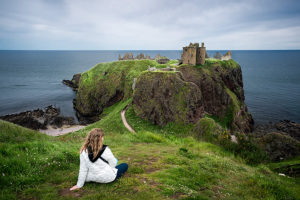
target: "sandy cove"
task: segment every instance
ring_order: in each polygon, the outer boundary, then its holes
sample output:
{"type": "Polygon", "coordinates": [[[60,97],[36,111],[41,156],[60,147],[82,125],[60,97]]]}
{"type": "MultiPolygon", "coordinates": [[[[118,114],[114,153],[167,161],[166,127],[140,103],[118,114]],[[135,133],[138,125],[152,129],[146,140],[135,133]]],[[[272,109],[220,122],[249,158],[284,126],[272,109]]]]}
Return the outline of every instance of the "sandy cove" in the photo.
{"type": "Polygon", "coordinates": [[[40,129],[39,132],[44,133],[50,136],[57,136],[64,135],[71,132],[74,132],[86,127],[87,126],[79,125],[65,125],[60,128],[54,128],[50,126],[47,126],[47,129],[44,130],[40,129]]]}

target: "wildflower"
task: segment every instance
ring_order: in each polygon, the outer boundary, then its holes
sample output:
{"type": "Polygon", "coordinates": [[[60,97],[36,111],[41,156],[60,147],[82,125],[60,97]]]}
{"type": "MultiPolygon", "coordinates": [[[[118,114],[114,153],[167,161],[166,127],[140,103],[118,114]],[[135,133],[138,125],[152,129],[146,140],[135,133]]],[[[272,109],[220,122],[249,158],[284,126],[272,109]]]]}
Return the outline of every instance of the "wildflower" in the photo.
{"type": "Polygon", "coordinates": [[[4,175],[6,174],[2,173],[3,176],[6,176],[4,175]]]}

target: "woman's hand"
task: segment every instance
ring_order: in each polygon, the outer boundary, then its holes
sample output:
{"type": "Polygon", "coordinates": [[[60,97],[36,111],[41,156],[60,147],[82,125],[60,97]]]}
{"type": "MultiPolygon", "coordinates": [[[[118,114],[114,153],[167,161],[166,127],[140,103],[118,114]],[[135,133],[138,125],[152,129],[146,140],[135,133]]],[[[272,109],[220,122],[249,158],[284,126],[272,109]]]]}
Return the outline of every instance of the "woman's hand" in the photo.
{"type": "Polygon", "coordinates": [[[70,187],[70,191],[79,189],[80,188],[76,185],[74,185],[71,189],[70,187]]]}

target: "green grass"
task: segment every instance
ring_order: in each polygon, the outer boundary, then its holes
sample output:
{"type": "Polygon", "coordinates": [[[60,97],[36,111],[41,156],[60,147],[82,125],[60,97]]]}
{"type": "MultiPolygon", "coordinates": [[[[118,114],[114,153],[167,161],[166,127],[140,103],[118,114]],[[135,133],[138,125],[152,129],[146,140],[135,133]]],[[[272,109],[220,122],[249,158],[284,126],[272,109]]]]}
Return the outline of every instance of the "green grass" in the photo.
{"type": "Polygon", "coordinates": [[[171,65],[176,64],[180,63],[179,62],[178,60],[170,60],[167,64],[171,65]]]}
{"type": "Polygon", "coordinates": [[[193,129],[190,125],[175,124],[171,123],[164,127],[159,127],[138,118],[130,107],[126,114],[127,120],[137,132],[136,134],[129,133],[122,125],[120,111],[132,100],[130,99],[105,109],[101,116],[101,120],[77,132],[58,137],[52,137],[0,120],[0,199],[79,199],[128,199],[296,199],[300,198],[299,182],[294,178],[279,176],[264,165],[259,165],[255,167],[245,164],[245,160],[236,157],[231,153],[216,145],[198,140],[190,135],[193,129]],[[105,133],[105,144],[109,145],[120,162],[128,162],[129,170],[124,177],[113,183],[108,184],[86,183],[81,190],[74,192],[68,192],[68,189],[76,183],[79,169],[79,149],[87,133],[94,127],[101,127],[105,133]]]}
{"type": "Polygon", "coordinates": [[[286,174],[290,176],[292,176],[296,177],[298,183],[300,184],[300,179],[299,175],[300,169],[300,156],[298,156],[289,160],[281,161],[283,162],[272,163],[268,164],[269,168],[276,172],[286,174]],[[298,174],[294,173],[297,172],[298,172],[298,174]]]}
{"type": "Polygon", "coordinates": [[[209,58],[205,60],[205,64],[201,66],[208,66],[219,65],[225,68],[235,68],[239,67],[239,64],[234,60],[233,59],[227,60],[222,61],[222,60],[211,58],[209,58]]]}

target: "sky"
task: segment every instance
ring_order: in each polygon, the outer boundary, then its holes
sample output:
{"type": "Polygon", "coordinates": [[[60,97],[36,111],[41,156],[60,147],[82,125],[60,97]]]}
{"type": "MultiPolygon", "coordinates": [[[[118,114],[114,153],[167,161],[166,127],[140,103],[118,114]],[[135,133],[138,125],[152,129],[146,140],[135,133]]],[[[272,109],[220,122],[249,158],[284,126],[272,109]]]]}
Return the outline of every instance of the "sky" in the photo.
{"type": "Polygon", "coordinates": [[[172,0],[0,0],[0,50],[178,50],[192,42],[204,42],[208,50],[255,50],[300,49],[300,0],[294,0],[172,0]]]}

